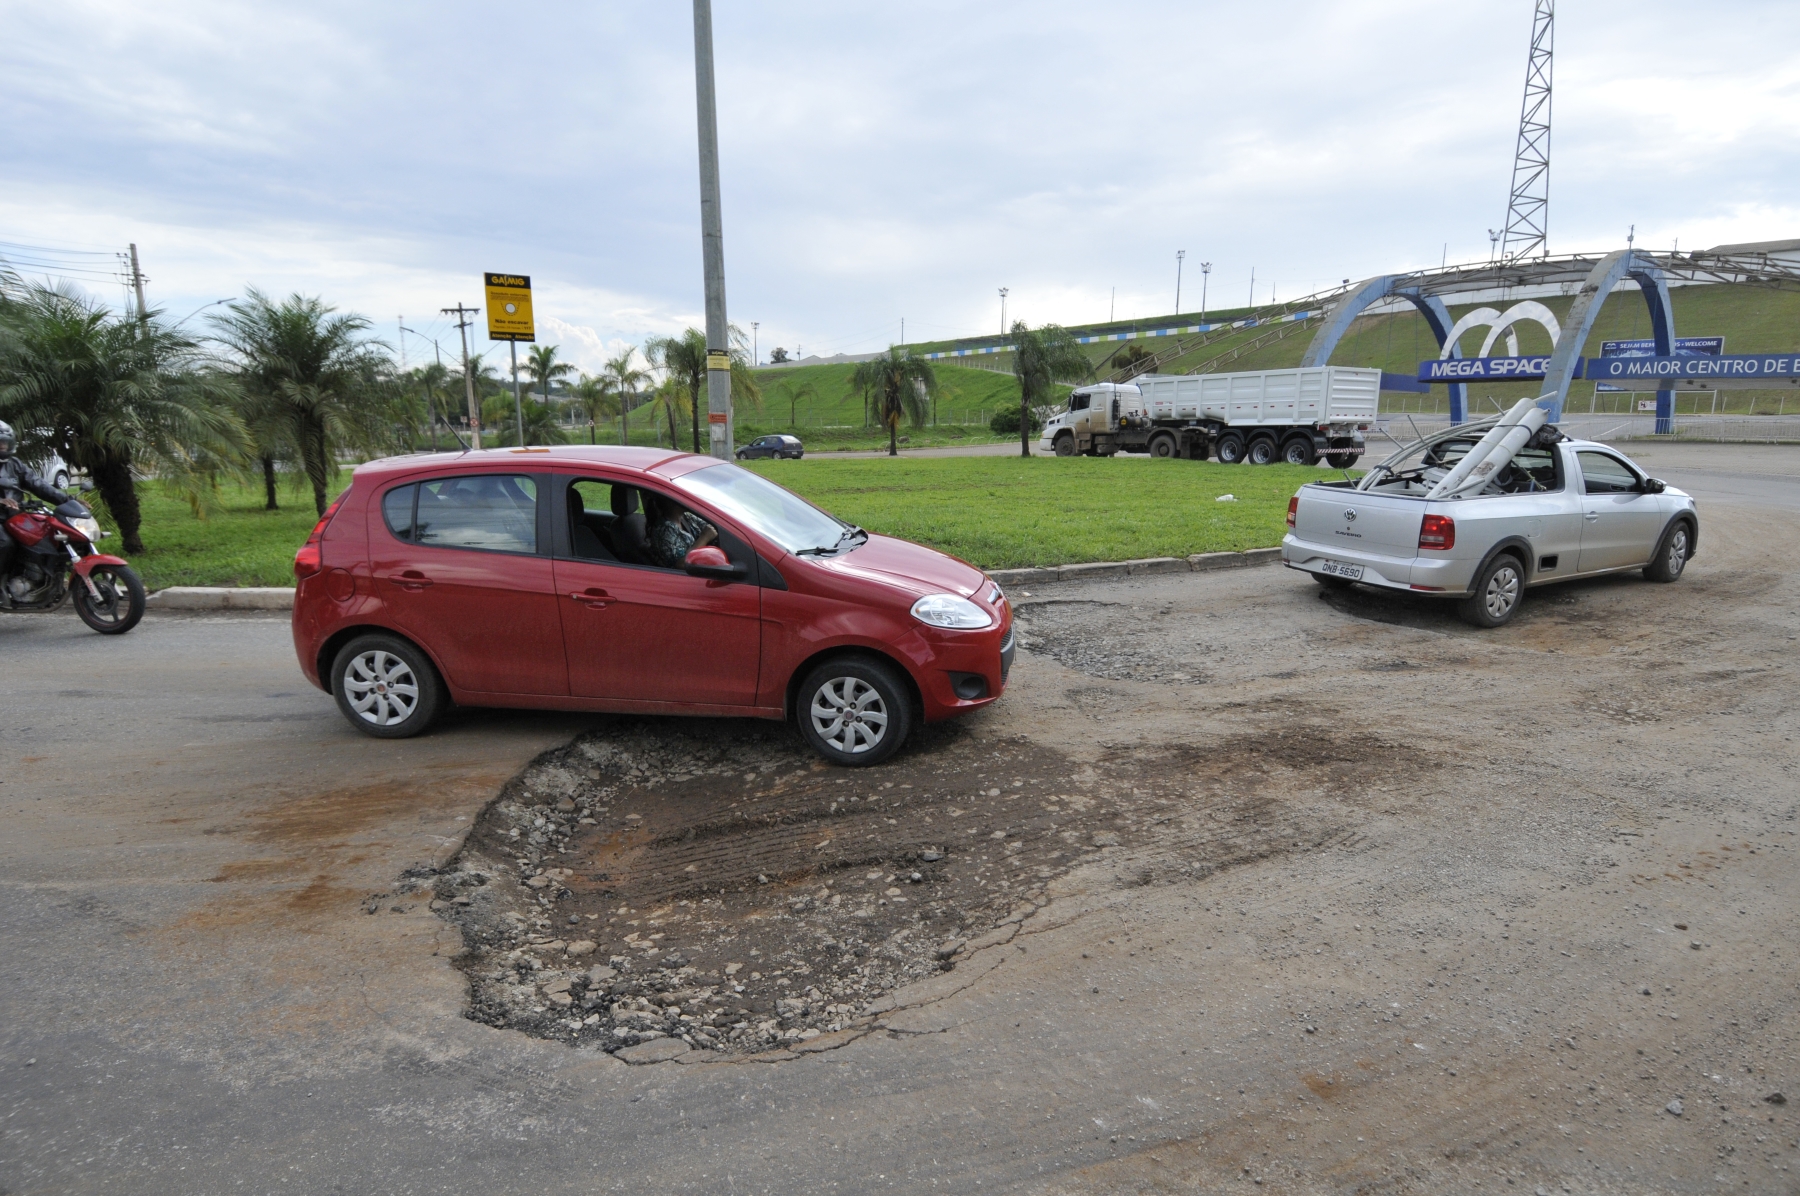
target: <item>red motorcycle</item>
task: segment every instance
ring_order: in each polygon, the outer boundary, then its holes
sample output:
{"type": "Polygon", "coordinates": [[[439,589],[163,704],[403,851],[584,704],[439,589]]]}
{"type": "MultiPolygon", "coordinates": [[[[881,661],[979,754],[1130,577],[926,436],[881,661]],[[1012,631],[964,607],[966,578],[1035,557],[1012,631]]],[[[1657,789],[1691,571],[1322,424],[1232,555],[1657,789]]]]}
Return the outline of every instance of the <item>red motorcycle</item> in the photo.
{"type": "Polygon", "coordinates": [[[27,496],[19,511],[5,520],[5,528],[17,545],[8,572],[0,578],[0,611],[53,611],[72,594],[76,612],[89,627],[103,635],[125,634],[141,620],[145,610],[145,589],[139,577],[122,558],[99,552],[95,543],[104,535],[89,508],[74,498],[55,508],[27,496]]]}

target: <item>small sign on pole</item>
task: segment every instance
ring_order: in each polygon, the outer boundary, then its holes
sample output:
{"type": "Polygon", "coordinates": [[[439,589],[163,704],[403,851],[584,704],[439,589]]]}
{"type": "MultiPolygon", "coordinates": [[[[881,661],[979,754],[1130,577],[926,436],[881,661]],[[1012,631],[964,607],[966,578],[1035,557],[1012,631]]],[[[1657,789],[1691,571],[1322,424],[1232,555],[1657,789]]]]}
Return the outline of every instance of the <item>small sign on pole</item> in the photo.
{"type": "Polygon", "coordinates": [[[488,272],[484,276],[488,331],[490,341],[535,342],[535,327],[533,315],[530,277],[522,275],[488,272]]]}

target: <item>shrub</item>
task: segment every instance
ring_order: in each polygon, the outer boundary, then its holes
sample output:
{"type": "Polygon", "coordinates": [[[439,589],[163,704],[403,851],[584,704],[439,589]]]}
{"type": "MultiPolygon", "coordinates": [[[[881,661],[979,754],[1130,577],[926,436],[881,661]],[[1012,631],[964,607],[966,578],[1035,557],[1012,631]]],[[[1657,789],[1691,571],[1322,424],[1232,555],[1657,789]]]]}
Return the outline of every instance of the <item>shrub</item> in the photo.
{"type": "MultiPolygon", "coordinates": [[[[996,434],[1018,434],[1020,427],[1020,415],[1017,409],[1008,408],[997,412],[991,419],[989,424],[990,430],[996,434]]],[[[1030,430],[1035,433],[1042,429],[1043,421],[1037,412],[1030,412],[1030,430]]]]}

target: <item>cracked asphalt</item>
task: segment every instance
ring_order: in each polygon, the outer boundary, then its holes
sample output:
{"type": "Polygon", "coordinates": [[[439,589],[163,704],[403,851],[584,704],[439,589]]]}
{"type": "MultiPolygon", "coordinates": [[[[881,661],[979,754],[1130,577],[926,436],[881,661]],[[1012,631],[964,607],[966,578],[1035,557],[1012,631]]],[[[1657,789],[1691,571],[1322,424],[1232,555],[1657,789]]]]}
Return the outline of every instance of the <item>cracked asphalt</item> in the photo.
{"type": "MultiPolygon", "coordinates": [[[[608,719],[461,711],[433,736],[396,745],[357,737],[296,672],[285,620],[154,616],[122,641],[101,640],[69,616],[0,618],[1,689],[11,715],[0,765],[0,1188],[9,1193],[792,1191],[1795,1192],[1797,1017],[1795,647],[1800,638],[1799,450],[1660,446],[1633,454],[1702,501],[1702,555],[1672,588],[1625,576],[1535,592],[1510,628],[1476,633],[1433,604],[1330,593],[1278,567],[1064,586],[1016,597],[1027,641],[1006,700],[896,763],[922,774],[963,752],[1056,761],[1045,828],[1082,800],[1112,819],[1068,858],[1033,857],[1031,912],[949,927],[969,937],[953,969],[859,1000],[851,1026],[751,1056],[694,1050],[653,1066],[471,1019],[463,930],[429,903],[488,803],[575,740],[606,742],[608,719]]],[[[926,843],[894,808],[894,835],[926,843]]]]}

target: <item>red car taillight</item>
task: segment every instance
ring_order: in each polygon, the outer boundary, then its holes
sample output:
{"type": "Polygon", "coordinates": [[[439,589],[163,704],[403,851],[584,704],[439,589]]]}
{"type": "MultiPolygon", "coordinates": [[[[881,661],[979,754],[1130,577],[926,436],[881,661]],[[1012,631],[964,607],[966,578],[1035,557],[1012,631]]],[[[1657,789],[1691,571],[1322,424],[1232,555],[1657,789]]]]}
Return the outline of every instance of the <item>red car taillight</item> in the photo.
{"type": "Polygon", "coordinates": [[[1289,528],[1294,528],[1296,524],[1298,496],[1296,495],[1291,497],[1288,505],[1286,517],[1286,523],[1289,528]]]}
{"type": "Polygon", "coordinates": [[[343,498],[341,497],[328,507],[312,529],[304,545],[297,551],[294,563],[294,570],[297,582],[319,571],[321,564],[321,551],[319,545],[325,530],[342,504],[343,498]]]}
{"type": "Polygon", "coordinates": [[[1453,519],[1447,516],[1428,514],[1423,517],[1417,546],[1422,550],[1447,550],[1453,548],[1455,543],[1455,527],[1453,519]]]}

